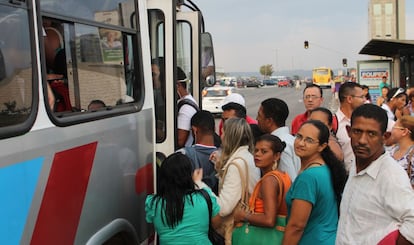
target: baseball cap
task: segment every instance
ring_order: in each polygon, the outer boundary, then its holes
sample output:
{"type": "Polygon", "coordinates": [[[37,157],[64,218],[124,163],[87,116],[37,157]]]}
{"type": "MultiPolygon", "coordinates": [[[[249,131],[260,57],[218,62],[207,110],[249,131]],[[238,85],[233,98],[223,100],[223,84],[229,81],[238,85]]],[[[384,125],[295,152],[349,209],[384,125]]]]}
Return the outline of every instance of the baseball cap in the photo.
{"type": "Polygon", "coordinates": [[[187,80],[186,74],[185,73],[181,68],[177,66],[177,78],[178,82],[186,82],[187,80]]]}
{"type": "Polygon", "coordinates": [[[245,100],[241,94],[235,93],[231,93],[224,98],[223,102],[220,107],[223,109],[225,108],[222,108],[227,106],[225,105],[236,104],[245,108],[245,100]]]}

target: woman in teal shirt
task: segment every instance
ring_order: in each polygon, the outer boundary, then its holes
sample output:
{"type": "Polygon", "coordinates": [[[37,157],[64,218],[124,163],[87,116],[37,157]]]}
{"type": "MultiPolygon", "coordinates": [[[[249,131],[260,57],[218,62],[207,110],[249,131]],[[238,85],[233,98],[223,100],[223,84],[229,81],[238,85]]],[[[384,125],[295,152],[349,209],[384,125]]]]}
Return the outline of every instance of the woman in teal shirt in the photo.
{"type": "MultiPolygon", "coordinates": [[[[158,179],[158,193],[154,195],[149,195],[146,200],[146,219],[148,223],[153,223],[160,239],[160,244],[211,244],[208,238],[209,220],[209,212],[206,200],[200,191],[196,190],[194,182],[192,178],[192,166],[190,160],[186,156],[181,153],[174,153],[164,160],[159,170],[158,179]]],[[[213,227],[219,220],[219,207],[214,196],[209,188],[205,188],[212,202],[212,221],[213,227]]],[[[195,178],[202,176],[202,170],[195,170],[195,178]]]]}
{"type": "Polygon", "coordinates": [[[340,199],[346,180],[346,172],[343,163],[338,160],[328,146],[329,134],[329,129],[320,121],[312,120],[304,123],[301,127],[296,135],[294,144],[295,152],[301,159],[301,168],[298,176],[293,183],[286,196],[286,200],[288,208],[288,221],[285,232],[283,244],[331,244],[335,244],[336,235],[338,220],[338,210],[340,199]]]}

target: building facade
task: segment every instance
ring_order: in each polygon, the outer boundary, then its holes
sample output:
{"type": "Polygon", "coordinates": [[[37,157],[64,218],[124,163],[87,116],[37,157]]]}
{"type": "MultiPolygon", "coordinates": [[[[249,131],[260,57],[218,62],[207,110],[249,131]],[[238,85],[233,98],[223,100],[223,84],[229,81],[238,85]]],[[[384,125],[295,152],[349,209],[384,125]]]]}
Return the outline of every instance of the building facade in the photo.
{"type": "Polygon", "coordinates": [[[373,39],[396,39],[398,40],[405,39],[405,0],[371,0],[369,6],[369,23],[370,37],[373,39]]]}

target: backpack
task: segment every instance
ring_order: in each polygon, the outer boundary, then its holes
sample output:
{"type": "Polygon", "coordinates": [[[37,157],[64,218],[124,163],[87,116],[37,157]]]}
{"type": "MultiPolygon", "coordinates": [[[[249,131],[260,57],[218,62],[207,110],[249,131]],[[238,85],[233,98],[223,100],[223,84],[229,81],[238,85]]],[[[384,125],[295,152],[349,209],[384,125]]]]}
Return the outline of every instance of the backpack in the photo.
{"type": "MultiPolygon", "coordinates": [[[[216,172],[213,167],[213,169],[213,170],[210,174],[206,174],[205,169],[203,169],[203,176],[202,181],[210,187],[213,192],[217,195],[218,195],[218,179],[216,176],[216,172]]],[[[200,157],[197,151],[194,147],[195,146],[186,146],[185,148],[184,146],[185,154],[189,159],[190,159],[192,164],[193,170],[195,169],[202,168],[202,166],[200,163],[200,157]]],[[[214,163],[212,163],[209,159],[209,164],[213,165],[214,167],[214,163]]]]}
{"type": "Polygon", "coordinates": [[[177,108],[178,112],[182,106],[186,104],[192,106],[197,112],[201,110],[200,109],[198,105],[193,101],[189,99],[183,99],[178,102],[177,108]]]}
{"type": "MultiPolygon", "coordinates": [[[[201,110],[200,109],[198,105],[193,101],[189,99],[184,99],[180,101],[179,102],[177,106],[177,110],[179,111],[182,106],[186,104],[189,105],[194,108],[197,112],[201,110]]],[[[220,147],[221,145],[221,139],[219,135],[215,132],[214,133],[214,144],[216,147],[220,147]]],[[[193,144],[195,143],[194,141],[193,144]]]]}

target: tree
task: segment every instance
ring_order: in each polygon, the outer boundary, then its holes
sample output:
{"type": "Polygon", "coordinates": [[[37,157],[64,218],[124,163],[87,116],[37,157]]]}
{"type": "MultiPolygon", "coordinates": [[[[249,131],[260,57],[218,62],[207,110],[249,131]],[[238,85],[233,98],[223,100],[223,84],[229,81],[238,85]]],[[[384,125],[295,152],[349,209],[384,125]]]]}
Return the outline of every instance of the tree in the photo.
{"type": "Polygon", "coordinates": [[[266,77],[270,76],[272,75],[274,71],[272,66],[271,64],[267,64],[260,67],[260,74],[266,77]]]}

